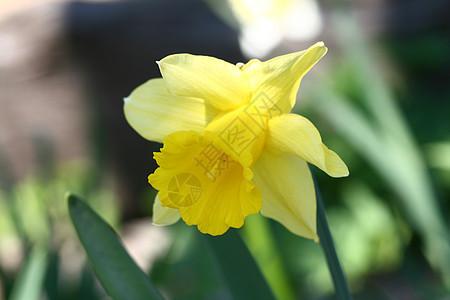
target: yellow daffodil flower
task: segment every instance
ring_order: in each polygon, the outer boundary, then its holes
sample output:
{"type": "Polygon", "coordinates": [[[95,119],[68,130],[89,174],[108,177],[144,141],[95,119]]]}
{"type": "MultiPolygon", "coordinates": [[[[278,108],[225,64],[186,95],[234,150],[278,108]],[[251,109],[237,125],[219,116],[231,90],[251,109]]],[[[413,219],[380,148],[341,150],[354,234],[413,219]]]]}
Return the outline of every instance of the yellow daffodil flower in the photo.
{"type": "Polygon", "coordinates": [[[158,225],[167,225],[176,222],[180,217],[189,225],[196,225],[201,232],[220,236],[231,227],[238,228],[242,226],[247,215],[261,212],[264,216],[275,219],[295,234],[317,240],[316,225],[316,202],[313,181],[307,162],[315,165],[333,177],[348,176],[348,170],[344,162],[323,144],[319,133],[312,123],[302,116],[289,113],[296,102],[296,95],[301,79],[318,60],[325,55],[327,48],[320,42],[306,50],[274,58],[265,62],[254,59],[245,64],[234,65],[212,57],[183,54],[171,55],[158,62],[163,78],[152,79],[135,89],[125,101],[124,109],[126,118],[133,128],[146,139],[164,143],[163,149],[153,156],[160,167],[148,177],[150,184],[160,192],[155,200],[153,222],[158,225]]]}

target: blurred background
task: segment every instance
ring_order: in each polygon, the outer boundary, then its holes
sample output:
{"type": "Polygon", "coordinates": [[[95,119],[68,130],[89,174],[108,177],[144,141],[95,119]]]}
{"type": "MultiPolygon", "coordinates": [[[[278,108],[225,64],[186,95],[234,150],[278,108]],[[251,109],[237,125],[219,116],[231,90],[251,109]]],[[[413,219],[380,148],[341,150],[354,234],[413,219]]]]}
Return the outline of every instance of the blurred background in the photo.
{"type": "MultiPolygon", "coordinates": [[[[64,195],[69,190],[87,199],[92,207],[118,231],[130,253],[168,299],[232,299],[225,282],[196,231],[182,223],[163,228],[151,225],[152,205],[155,192],[147,182],[147,177],[156,167],[151,155],[161,145],[144,140],[127,124],[123,115],[123,99],[138,85],[160,74],[155,62],[170,54],[184,52],[214,56],[233,63],[246,62],[251,58],[268,59],[275,56],[305,49],[318,41],[324,41],[330,51],[303,80],[294,111],[310,119],[321,132],[324,142],[341,156],[350,169],[350,178],[334,179],[316,171],[339,256],[356,299],[450,299],[450,242],[448,221],[450,212],[450,2],[446,0],[362,0],[358,1],[300,0],[145,0],[136,1],[0,0],[0,299],[108,299],[90,268],[68,217],[64,195]]],[[[281,299],[328,299],[333,297],[333,287],[320,245],[293,235],[276,222],[256,216],[248,217],[241,234],[277,297],[281,299]]]]}

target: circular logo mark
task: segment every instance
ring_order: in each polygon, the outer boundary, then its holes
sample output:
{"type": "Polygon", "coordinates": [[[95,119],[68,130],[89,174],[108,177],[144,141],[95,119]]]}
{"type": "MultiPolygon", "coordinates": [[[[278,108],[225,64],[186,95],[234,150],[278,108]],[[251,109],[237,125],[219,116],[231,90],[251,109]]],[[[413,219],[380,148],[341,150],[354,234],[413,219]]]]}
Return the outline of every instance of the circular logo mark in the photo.
{"type": "Polygon", "coordinates": [[[168,185],[168,196],[171,201],[176,205],[180,207],[188,207],[193,205],[200,198],[202,191],[201,184],[199,180],[195,175],[188,173],[182,173],[173,177],[170,181],[168,185]]]}

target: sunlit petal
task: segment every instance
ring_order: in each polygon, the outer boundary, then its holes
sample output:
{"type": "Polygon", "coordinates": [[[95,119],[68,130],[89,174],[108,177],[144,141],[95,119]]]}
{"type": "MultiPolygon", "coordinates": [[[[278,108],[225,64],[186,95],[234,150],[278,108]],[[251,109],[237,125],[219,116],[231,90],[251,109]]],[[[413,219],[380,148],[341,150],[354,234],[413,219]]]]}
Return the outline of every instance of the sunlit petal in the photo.
{"type": "Polygon", "coordinates": [[[283,113],[289,113],[294,105],[296,100],[296,96],[300,82],[303,77],[325,54],[327,50],[322,41],[312,46],[307,50],[281,56],[277,57],[265,62],[254,59],[247,63],[243,68],[243,72],[248,79],[254,97],[262,94],[266,96],[271,102],[276,104],[283,113]]]}
{"type": "Polygon", "coordinates": [[[311,174],[307,163],[296,155],[275,153],[264,151],[256,163],[253,168],[254,174],[254,181],[260,190],[263,198],[263,202],[261,213],[265,216],[273,219],[279,222],[295,234],[312,239],[317,239],[316,220],[316,202],[314,186],[311,174]]]}
{"type": "Polygon", "coordinates": [[[124,108],[125,116],[130,125],[141,135],[145,138],[153,141],[162,142],[164,137],[173,132],[183,130],[193,130],[199,132],[203,131],[206,126],[217,114],[217,110],[200,98],[176,96],[169,94],[163,79],[151,79],[134,90],[129,97],[125,98],[124,108]]]}
{"type": "Polygon", "coordinates": [[[250,92],[247,78],[243,74],[240,68],[222,60],[211,57],[186,54],[175,54],[167,57],[159,62],[160,69],[170,91],[176,95],[202,98],[218,109],[225,111],[234,109],[247,103],[250,101],[250,92]]]}
{"type": "Polygon", "coordinates": [[[296,154],[308,162],[315,165],[332,177],[343,177],[349,174],[348,168],[336,153],[328,149],[322,142],[321,136],[313,124],[307,119],[299,115],[293,114],[287,114],[273,118],[269,122],[269,131],[266,140],[266,147],[274,151],[287,152],[296,154]]]}

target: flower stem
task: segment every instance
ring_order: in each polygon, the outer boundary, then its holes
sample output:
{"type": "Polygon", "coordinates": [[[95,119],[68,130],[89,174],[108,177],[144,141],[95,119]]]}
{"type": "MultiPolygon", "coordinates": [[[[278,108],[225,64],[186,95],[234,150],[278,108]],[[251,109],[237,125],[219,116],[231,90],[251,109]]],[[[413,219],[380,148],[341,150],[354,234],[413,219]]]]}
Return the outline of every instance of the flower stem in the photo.
{"type": "Polygon", "coordinates": [[[334,244],[328,224],[324,207],[322,199],[316,179],[310,166],[312,176],[314,181],[316,197],[317,201],[317,227],[320,243],[322,247],[325,254],[328,266],[333,282],[337,299],[342,299],[349,300],[354,299],[350,292],[345,275],[340,265],[338,257],[335,249],[334,244]]]}

